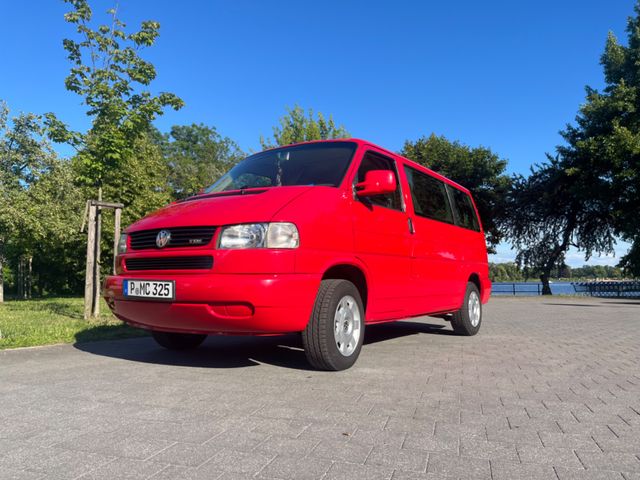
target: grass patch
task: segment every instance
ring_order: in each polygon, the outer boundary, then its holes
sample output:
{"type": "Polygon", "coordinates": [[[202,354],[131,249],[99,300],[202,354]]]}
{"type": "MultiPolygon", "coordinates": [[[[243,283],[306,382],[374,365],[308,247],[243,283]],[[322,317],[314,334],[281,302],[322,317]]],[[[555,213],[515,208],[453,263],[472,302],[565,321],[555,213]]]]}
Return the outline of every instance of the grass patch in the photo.
{"type": "Polygon", "coordinates": [[[14,300],[0,303],[0,350],[11,348],[62,343],[87,342],[91,341],[126,338],[147,335],[146,331],[130,327],[113,316],[102,299],[101,314],[98,319],[87,321],[83,319],[83,298],[48,298],[32,300],[14,300]]]}

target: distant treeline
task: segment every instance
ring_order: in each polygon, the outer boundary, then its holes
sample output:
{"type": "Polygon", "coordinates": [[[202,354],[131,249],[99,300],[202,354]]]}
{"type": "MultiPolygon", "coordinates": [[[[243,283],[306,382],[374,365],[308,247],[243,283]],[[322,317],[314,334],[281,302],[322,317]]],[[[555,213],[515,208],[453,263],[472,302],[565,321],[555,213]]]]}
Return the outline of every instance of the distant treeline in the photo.
{"type": "MultiPolygon", "coordinates": [[[[586,265],[574,268],[566,265],[553,269],[551,278],[556,279],[584,280],[595,279],[623,279],[625,276],[621,268],[613,266],[593,265],[586,265]]],[[[505,263],[490,263],[490,277],[493,282],[521,282],[531,280],[538,280],[541,272],[519,267],[515,262],[507,262],[505,263]]]]}

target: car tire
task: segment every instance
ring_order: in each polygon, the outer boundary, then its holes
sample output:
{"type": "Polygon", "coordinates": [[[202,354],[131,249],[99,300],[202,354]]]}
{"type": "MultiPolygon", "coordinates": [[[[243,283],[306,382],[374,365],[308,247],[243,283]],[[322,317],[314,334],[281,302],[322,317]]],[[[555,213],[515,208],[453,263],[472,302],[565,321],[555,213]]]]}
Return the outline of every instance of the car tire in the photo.
{"type": "Polygon", "coordinates": [[[451,322],[454,332],[459,335],[470,336],[477,334],[480,328],[482,321],[482,306],[480,294],[478,288],[472,281],[467,284],[463,305],[461,309],[453,314],[451,318],[451,322]]]}
{"type": "Polygon", "coordinates": [[[156,342],[163,347],[170,350],[187,350],[196,348],[203,343],[207,336],[203,334],[193,334],[169,332],[152,331],[152,335],[156,342]]]}
{"type": "Polygon", "coordinates": [[[318,292],[311,317],[302,335],[303,344],[308,361],[315,368],[320,370],[337,371],[349,368],[356,362],[363,344],[365,323],[365,312],[361,297],[355,285],[347,280],[330,279],[322,281],[318,292]]]}

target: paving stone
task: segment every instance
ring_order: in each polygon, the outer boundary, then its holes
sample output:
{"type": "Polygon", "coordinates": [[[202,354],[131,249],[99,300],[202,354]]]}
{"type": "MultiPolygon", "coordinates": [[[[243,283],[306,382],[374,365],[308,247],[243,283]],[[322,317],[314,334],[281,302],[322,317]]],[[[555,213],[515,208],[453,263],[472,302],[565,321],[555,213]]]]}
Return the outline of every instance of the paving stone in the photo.
{"type": "Polygon", "coordinates": [[[491,479],[491,473],[489,461],[480,459],[461,457],[450,456],[445,454],[430,454],[427,469],[427,473],[433,473],[449,477],[462,478],[473,480],[484,480],[491,479]]]}
{"type": "Polygon", "coordinates": [[[314,438],[295,438],[279,435],[273,435],[257,446],[254,450],[271,454],[285,453],[291,455],[299,455],[303,456],[308,454],[321,442],[314,438]]]}
{"type": "Polygon", "coordinates": [[[640,460],[637,455],[631,453],[621,452],[586,452],[578,450],[576,453],[584,465],[588,469],[597,469],[627,472],[640,472],[640,460]]]}
{"type": "Polygon", "coordinates": [[[51,478],[72,479],[113,461],[116,458],[89,452],[79,452],[52,447],[48,448],[37,447],[39,448],[24,448],[12,451],[0,458],[0,474],[4,469],[17,471],[24,470],[42,473],[51,478]]]}
{"type": "Polygon", "coordinates": [[[545,447],[561,447],[573,449],[580,449],[586,451],[601,451],[598,443],[596,442],[591,434],[579,433],[573,433],[539,432],[540,438],[545,447]]]}
{"type": "Polygon", "coordinates": [[[555,466],[582,468],[582,464],[572,449],[557,447],[542,447],[527,445],[518,445],[517,449],[519,457],[522,463],[534,463],[555,466]]]}
{"type": "Polygon", "coordinates": [[[406,438],[406,435],[402,433],[398,433],[386,430],[376,431],[378,430],[358,430],[348,437],[357,443],[377,446],[386,445],[401,448],[406,438]]]}
{"type": "Polygon", "coordinates": [[[573,469],[561,467],[554,467],[554,468],[559,480],[625,480],[621,472],[617,472],[605,470],[586,469],[573,469]]]}
{"type": "Polygon", "coordinates": [[[256,452],[252,453],[224,449],[215,456],[200,468],[208,469],[221,470],[225,472],[230,472],[242,474],[256,474],[270,462],[274,457],[274,455],[267,456],[256,452]]]}
{"type": "Polygon", "coordinates": [[[335,462],[330,468],[322,480],[343,480],[347,479],[352,480],[388,480],[392,478],[393,473],[393,469],[376,465],[365,465],[341,462],[335,462]]]}
{"type": "Polygon", "coordinates": [[[514,445],[495,442],[481,441],[465,439],[461,439],[460,444],[460,455],[464,457],[469,457],[490,460],[503,460],[516,463],[520,461],[514,445]]]}
{"type": "Polygon", "coordinates": [[[2,480],[39,480],[44,479],[44,475],[42,472],[38,472],[23,470],[18,470],[6,467],[2,467],[2,480]]]}
{"type": "Polygon", "coordinates": [[[312,480],[322,478],[332,465],[332,461],[327,459],[290,455],[287,454],[283,455],[279,455],[275,458],[259,472],[259,478],[266,478],[312,480]]]}
{"type": "Polygon", "coordinates": [[[557,478],[552,467],[547,465],[533,464],[527,464],[507,462],[500,460],[490,460],[491,468],[492,480],[554,480],[557,478]]]}
{"type": "Polygon", "coordinates": [[[385,445],[374,447],[366,460],[366,464],[385,466],[390,467],[396,470],[408,471],[425,472],[428,456],[426,452],[418,450],[414,450],[406,448],[401,448],[385,445]]]}
{"type": "Polygon", "coordinates": [[[213,447],[226,448],[230,448],[234,450],[248,451],[252,451],[259,445],[265,441],[270,435],[266,433],[247,431],[240,429],[238,430],[228,430],[219,435],[214,437],[206,442],[205,444],[213,447]]]}
{"type": "Polygon", "coordinates": [[[134,437],[123,435],[118,432],[113,432],[105,434],[98,434],[92,433],[83,435],[71,440],[54,445],[57,447],[72,450],[88,452],[93,452],[111,456],[141,459],[142,460],[150,457],[173,444],[174,442],[162,440],[156,440],[138,439],[134,437]]]}
{"type": "Polygon", "coordinates": [[[335,440],[331,441],[323,441],[318,444],[311,453],[312,456],[331,459],[338,461],[363,464],[372,450],[373,446],[350,441],[346,441],[335,440]]]}
{"type": "Polygon", "coordinates": [[[111,480],[115,479],[130,480],[152,477],[155,474],[160,472],[167,467],[167,465],[150,461],[140,461],[136,460],[119,458],[95,469],[79,477],[79,480],[111,480]]]}
{"type": "Polygon", "coordinates": [[[402,446],[405,448],[423,450],[435,453],[448,453],[452,455],[457,455],[459,448],[459,440],[457,436],[444,436],[413,434],[408,434],[404,443],[402,446]]]}
{"type": "Polygon", "coordinates": [[[211,444],[204,444],[206,445],[183,443],[175,443],[151,457],[152,461],[164,464],[171,464],[181,466],[185,466],[198,467],[219,453],[223,447],[218,446],[211,444]]]}
{"type": "Polygon", "coordinates": [[[397,470],[393,472],[392,480],[451,480],[451,477],[444,477],[446,476],[430,473],[409,472],[397,470]]]}

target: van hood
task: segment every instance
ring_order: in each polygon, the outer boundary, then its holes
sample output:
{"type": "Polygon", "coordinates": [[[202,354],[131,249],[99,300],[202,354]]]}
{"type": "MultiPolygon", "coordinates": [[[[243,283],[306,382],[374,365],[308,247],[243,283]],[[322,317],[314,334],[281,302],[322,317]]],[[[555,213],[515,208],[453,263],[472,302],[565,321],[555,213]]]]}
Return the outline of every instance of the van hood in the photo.
{"type": "Polygon", "coordinates": [[[268,222],[281,209],[289,203],[313,187],[309,186],[286,186],[261,189],[253,189],[244,191],[226,192],[219,194],[197,196],[183,201],[173,203],[151,213],[134,223],[126,229],[127,233],[144,230],[173,227],[200,226],[217,226],[229,224],[260,222],[268,222]]]}

